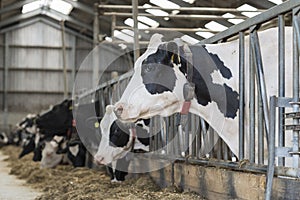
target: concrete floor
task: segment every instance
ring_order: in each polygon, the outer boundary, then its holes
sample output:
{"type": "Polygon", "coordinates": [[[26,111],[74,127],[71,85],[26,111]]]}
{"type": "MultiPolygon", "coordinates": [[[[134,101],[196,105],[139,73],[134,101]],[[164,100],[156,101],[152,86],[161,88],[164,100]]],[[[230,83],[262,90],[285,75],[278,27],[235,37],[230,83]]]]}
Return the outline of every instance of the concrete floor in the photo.
{"type": "Polygon", "coordinates": [[[37,196],[41,194],[37,191],[31,188],[25,186],[26,182],[23,180],[18,179],[14,176],[13,175],[9,175],[10,168],[6,166],[9,164],[3,160],[7,158],[8,157],[3,155],[0,150],[0,200],[32,200],[36,198],[37,196]]]}

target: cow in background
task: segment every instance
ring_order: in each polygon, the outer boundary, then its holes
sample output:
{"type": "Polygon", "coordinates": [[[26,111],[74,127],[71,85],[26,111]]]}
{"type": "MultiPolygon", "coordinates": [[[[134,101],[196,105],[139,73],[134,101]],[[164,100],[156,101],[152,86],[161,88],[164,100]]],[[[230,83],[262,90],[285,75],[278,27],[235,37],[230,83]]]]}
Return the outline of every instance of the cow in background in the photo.
{"type": "Polygon", "coordinates": [[[100,123],[100,127],[102,136],[101,141],[99,145],[98,150],[94,157],[95,164],[101,165],[102,164],[107,165],[109,173],[111,177],[112,182],[124,181],[126,176],[128,172],[128,168],[130,160],[126,155],[131,151],[137,150],[147,152],[149,151],[149,145],[150,139],[149,132],[149,120],[141,120],[135,124],[135,133],[133,133],[132,129],[126,124],[121,123],[116,117],[112,106],[108,105],[106,108],[106,111],[100,123]]]}

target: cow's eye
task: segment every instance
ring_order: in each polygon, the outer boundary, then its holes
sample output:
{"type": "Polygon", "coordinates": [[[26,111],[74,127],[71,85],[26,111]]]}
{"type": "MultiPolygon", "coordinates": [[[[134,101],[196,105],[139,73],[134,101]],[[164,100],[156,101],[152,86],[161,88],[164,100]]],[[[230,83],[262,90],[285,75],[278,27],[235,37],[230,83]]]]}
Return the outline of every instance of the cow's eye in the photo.
{"type": "Polygon", "coordinates": [[[149,72],[153,70],[154,68],[154,66],[152,65],[146,65],[144,69],[145,72],[149,72]]]}

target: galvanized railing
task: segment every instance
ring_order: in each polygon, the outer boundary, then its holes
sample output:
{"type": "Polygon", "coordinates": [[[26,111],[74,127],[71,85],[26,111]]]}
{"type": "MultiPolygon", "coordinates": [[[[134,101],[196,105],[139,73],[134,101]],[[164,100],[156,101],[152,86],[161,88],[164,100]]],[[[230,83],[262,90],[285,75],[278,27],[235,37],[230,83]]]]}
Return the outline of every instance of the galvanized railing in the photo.
{"type": "MultiPolygon", "coordinates": [[[[277,80],[278,88],[278,97],[281,98],[285,96],[286,89],[292,89],[285,87],[285,68],[293,68],[293,97],[290,98],[295,102],[299,102],[299,72],[300,28],[299,30],[300,20],[299,16],[300,2],[297,0],[289,0],[256,16],[215,35],[214,37],[201,41],[202,44],[215,43],[227,41],[235,39],[239,39],[239,132],[239,160],[248,159],[250,164],[243,167],[243,171],[248,170],[252,172],[267,173],[264,151],[265,147],[270,144],[266,143],[264,139],[265,134],[268,141],[275,139],[270,136],[270,130],[274,135],[274,124],[278,124],[277,133],[278,138],[269,149],[268,154],[276,156],[275,151],[275,144],[280,148],[285,146],[285,135],[284,120],[285,107],[278,108],[278,113],[277,117],[270,117],[269,108],[269,100],[266,91],[264,76],[264,70],[261,53],[259,39],[257,31],[267,28],[271,26],[278,27],[278,59],[278,66],[273,66],[278,68],[278,76],[277,80]],[[293,25],[293,66],[285,66],[285,25],[293,25]],[[250,140],[249,144],[245,144],[245,115],[244,106],[249,106],[249,132],[250,140]],[[249,76],[249,88],[248,88],[250,100],[249,105],[245,105],[245,75],[249,76]],[[250,40],[249,51],[249,60],[245,60],[245,35],[249,35],[250,40]],[[250,153],[249,157],[245,157],[245,148],[249,148],[250,153]],[[245,66],[248,61],[249,65],[249,72],[245,72],[245,66]],[[256,131],[255,126],[256,121],[258,125],[256,131]],[[258,145],[255,144],[257,138],[258,145]]],[[[175,115],[168,117],[154,117],[151,122],[151,131],[160,134],[155,134],[150,144],[150,150],[162,158],[167,155],[189,163],[222,167],[240,170],[241,164],[233,162],[225,162],[236,158],[227,146],[212,129],[206,126],[205,122],[195,115],[189,114],[188,119],[188,123],[185,128],[185,134],[178,132],[178,121],[175,115]],[[219,159],[217,160],[206,160],[207,157],[219,159]]],[[[97,97],[101,102],[101,110],[104,111],[105,105],[115,103],[120,97],[126,86],[133,72],[130,72],[106,83],[102,84],[94,89],[83,94],[78,98],[84,98],[89,95],[97,93],[97,97]]],[[[299,131],[294,129],[292,134],[294,143],[292,148],[294,153],[299,151],[299,131]]],[[[299,168],[299,154],[293,153],[293,167],[299,168]]],[[[277,166],[285,166],[285,157],[278,156],[277,166]]],[[[281,175],[287,175],[284,170],[276,169],[274,174],[281,175]]],[[[299,112],[299,104],[292,104],[293,112],[299,112]]],[[[270,199],[270,179],[269,178],[266,197],[270,199]]],[[[300,121],[296,119],[292,122],[296,124],[300,121]]],[[[272,171],[270,172],[273,166],[268,169],[273,177],[272,171]]],[[[294,172],[295,176],[298,176],[299,172],[294,172]]],[[[270,114],[274,114],[274,108],[270,114]]]]}

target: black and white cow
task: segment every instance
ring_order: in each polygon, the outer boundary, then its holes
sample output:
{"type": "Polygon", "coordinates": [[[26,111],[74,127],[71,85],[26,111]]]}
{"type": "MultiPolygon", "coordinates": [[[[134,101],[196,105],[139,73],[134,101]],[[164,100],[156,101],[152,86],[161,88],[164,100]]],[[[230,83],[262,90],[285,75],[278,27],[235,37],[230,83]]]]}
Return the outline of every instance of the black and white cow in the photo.
{"type": "MultiPolygon", "coordinates": [[[[184,86],[187,82],[187,63],[189,60],[186,51],[188,48],[192,53],[192,58],[193,72],[192,81],[195,85],[195,97],[192,99],[189,111],[194,114],[201,116],[219,135],[228,145],[233,153],[238,157],[238,145],[239,85],[239,44],[238,40],[225,43],[205,45],[206,46],[197,45],[189,46],[178,40],[167,42],[163,42],[163,36],[159,34],[154,34],[151,39],[148,48],[144,54],[139,57],[134,66],[134,73],[121,98],[115,105],[115,111],[120,119],[125,122],[134,122],[139,119],[146,119],[156,115],[167,116],[180,112],[185,104],[183,90],[184,86]]],[[[265,79],[268,98],[269,97],[277,94],[277,84],[276,80],[278,76],[277,68],[278,64],[277,39],[278,28],[273,28],[258,33],[261,45],[262,59],[265,73],[266,73],[265,79]]],[[[285,63],[286,66],[292,66],[292,29],[286,26],[285,41],[286,56],[285,63]]],[[[249,115],[249,92],[245,91],[245,120],[246,142],[248,141],[249,120],[247,118],[249,115]]],[[[286,88],[292,88],[292,71],[290,67],[286,70],[286,88]]],[[[245,60],[249,60],[249,37],[245,37],[245,60]]],[[[248,89],[249,81],[249,76],[245,75],[245,88],[248,89]]],[[[248,75],[249,67],[247,61],[245,69],[248,75]]],[[[249,148],[245,148],[247,159],[249,148]]],[[[285,95],[291,96],[291,89],[285,95]]],[[[109,128],[109,123],[105,125],[109,128]]]]}
{"type": "Polygon", "coordinates": [[[5,132],[0,132],[0,147],[3,146],[7,145],[9,143],[9,139],[5,132]]]}
{"type": "Polygon", "coordinates": [[[124,181],[128,171],[130,160],[126,155],[131,151],[137,150],[147,152],[149,151],[149,144],[150,140],[149,131],[149,126],[150,120],[141,120],[135,123],[134,129],[129,127],[129,125],[121,123],[116,117],[115,113],[113,111],[113,107],[109,105],[106,107],[106,111],[101,121],[100,125],[102,137],[98,150],[94,157],[94,159],[97,164],[103,164],[107,165],[111,178],[112,182],[117,181],[124,181]]]}

